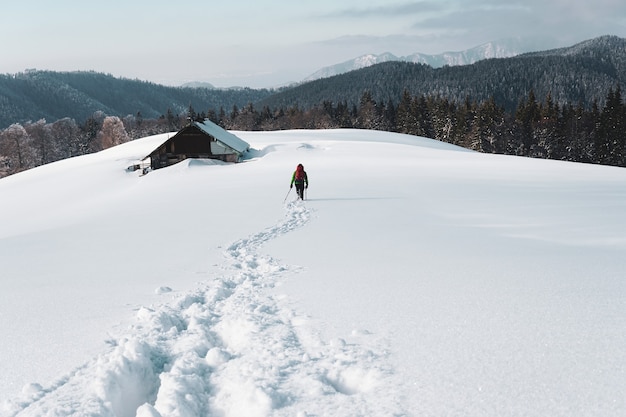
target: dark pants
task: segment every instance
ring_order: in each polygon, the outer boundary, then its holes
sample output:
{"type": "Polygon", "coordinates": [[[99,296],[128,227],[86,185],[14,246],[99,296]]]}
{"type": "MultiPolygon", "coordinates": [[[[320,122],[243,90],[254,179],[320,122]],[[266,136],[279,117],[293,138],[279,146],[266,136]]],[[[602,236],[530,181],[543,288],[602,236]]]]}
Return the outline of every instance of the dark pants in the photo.
{"type": "Polygon", "coordinates": [[[303,181],[295,181],[295,185],[297,194],[300,199],[304,200],[304,193],[305,185],[303,181]]]}

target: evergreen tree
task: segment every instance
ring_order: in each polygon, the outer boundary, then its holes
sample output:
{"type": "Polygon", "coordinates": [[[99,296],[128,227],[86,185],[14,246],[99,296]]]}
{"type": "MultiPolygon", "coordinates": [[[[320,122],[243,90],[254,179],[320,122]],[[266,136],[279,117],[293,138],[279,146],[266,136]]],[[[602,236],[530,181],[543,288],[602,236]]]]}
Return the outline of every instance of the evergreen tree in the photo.
{"type": "Polygon", "coordinates": [[[397,108],[396,117],[396,130],[401,133],[412,134],[417,131],[417,119],[413,111],[413,98],[407,90],[404,90],[400,101],[397,108]]]}
{"type": "Polygon", "coordinates": [[[166,116],[167,130],[171,132],[178,130],[180,126],[180,124],[178,116],[174,114],[170,108],[168,108],[167,111],[166,116]]]}
{"type": "Polygon", "coordinates": [[[382,129],[386,131],[396,131],[396,107],[391,99],[389,99],[384,109],[383,114],[383,124],[382,129]]]}
{"type": "Polygon", "coordinates": [[[194,109],[192,105],[191,104],[188,106],[187,115],[187,123],[190,124],[193,122],[198,120],[198,116],[194,109]]]}
{"type": "Polygon", "coordinates": [[[595,158],[597,163],[611,165],[618,165],[621,158],[621,153],[618,148],[620,140],[619,136],[623,133],[618,131],[620,124],[618,120],[621,104],[621,95],[615,92],[611,88],[607,96],[605,106],[600,115],[598,127],[598,133],[595,144],[595,158]]]}
{"type": "Polygon", "coordinates": [[[623,166],[626,161],[626,146],[624,135],[624,113],[620,87],[619,84],[614,92],[611,88],[607,97],[606,104],[601,117],[601,125],[600,132],[605,136],[604,140],[608,149],[608,154],[605,163],[612,165],[623,166]]]}
{"type": "Polygon", "coordinates": [[[480,145],[481,139],[480,134],[480,130],[475,128],[476,114],[476,110],[475,105],[471,102],[469,97],[466,97],[463,104],[459,108],[454,111],[455,116],[454,117],[455,122],[453,128],[450,143],[456,144],[456,145],[476,150],[480,149],[480,145]]]}
{"type": "Polygon", "coordinates": [[[218,118],[217,114],[215,110],[211,108],[207,111],[207,115],[206,118],[214,123],[218,124],[218,118]]]}
{"type": "Polygon", "coordinates": [[[496,105],[495,101],[492,96],[490,99],[478,106],[476,113],[475,122],[472,131],[475,138],[478,142],[477,150],[481,152],[490,153],[502,153],[505,148],[503,128],[505,122],[504,115],[504,110],[496,105]]]}
{"type": "Polygon", "coordinates": [[[519,127],[519,132],[521,143],[521,149],[519,149],[520,155],[530,155],[534,146],[537,145],[538,141],[534,134],[534,129],[535,125],[540,119],[540,108],[536,100],[535,91],[531,89],[526,100],[519,106],[516,115],[516,121],[519,127]]]}
{"type": "Polygon", "coordinates": [[[220,127],[225,128],[226,124],[226,120],[227,118],[226,113],[223,107],[220,107],[220,108],[218,116],[217,123],[220,127]]]}
{"type": "Polygon", "coordinates": [[[445,142],[452,143],[452,136],[454,121],[452,117],[452,113],[450,111],[450,105],[447,99],[442,99],[438,97],[436,98],[430,98],[427,102],[428,108],[430,109],[431,123],[434,134],[433,138],[445,142]]]}
{"type": "Polygon", "coordinates": [[[335,121],[338,127],[343,128],[348,128],[353,127],[352,119],[347,102],[345,100],[338,103],[335,112],[335,121]]]}
{"type": "Polygon", "coordinates": [[[428,103],[426,98],[423,94],[417,99],[413,101],[412,110],[415,115],[417,123],[417,130],[416,135],[431,138],[435,137],[430,111],[428,107],[428,103]]]}
{"type": "Polygon", "coordinates": [[[358,128],[376,130],[380,129],[382,124],[382,118],[376,102],[369,91],[365,91],[361,98],[357,115],[357,121],[356,125],[358,128]]]}

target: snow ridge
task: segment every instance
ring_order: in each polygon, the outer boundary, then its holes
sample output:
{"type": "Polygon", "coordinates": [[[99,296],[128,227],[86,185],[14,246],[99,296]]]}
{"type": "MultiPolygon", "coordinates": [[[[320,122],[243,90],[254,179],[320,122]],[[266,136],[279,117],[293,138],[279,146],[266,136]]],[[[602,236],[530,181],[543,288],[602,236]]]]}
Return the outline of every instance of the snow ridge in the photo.
{"type": "MultiPolygon", "coordinates": [[[[275,286],[281,273],[293,268],[257,252],[263,243],[303,226],[311,219],[311,213],[301,201],[287,204],[285,218],[273,226],[229,245],[225,251],[224,275],[214,278],[197,289],[177,298],[172,304],[154,308],[142,307],[137,311],[136,320],[125,336],[109,341],[112,349],[46,389],[34,384],[24,390],[22,399],[3,405],[8,416],[81,416],[92,415],[116,417],[185,417],[214,415],[225,416],[299,416],[337,414],[347,415],[345,409],[347,396],[351,415],[371,414],[374,406],[380,412],[402,415],[402,411],[389,409],[397,406],[397,399],[390,399],[390,403],[365,393],[377,387],[393,372],[387,364],[385,352],[379,353],[341,339],[325,342],[307,328],[308,318],[301,316],[286,306],[281,297],[264,290],[275,286]],[[328,400],[320,406],[319,395],[327,396],[328,400]]],[[[370,335],[365,330],[360,336],[366,338],[370,335]]]]}

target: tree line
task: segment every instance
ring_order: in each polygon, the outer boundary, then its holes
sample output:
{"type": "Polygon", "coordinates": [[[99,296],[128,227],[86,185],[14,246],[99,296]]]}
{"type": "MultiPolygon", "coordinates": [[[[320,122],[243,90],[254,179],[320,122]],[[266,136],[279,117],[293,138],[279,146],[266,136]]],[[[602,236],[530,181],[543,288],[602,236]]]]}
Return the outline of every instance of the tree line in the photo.
{"type": "Polygon", "coordinates": [[[122,118],[107,115],[100,111],[96,112],[83,123],[79,125],[73,118],[65,118],[49,123],[44,119],[23,124],[15,123],[0,131],[0,178],[45,164],[102,150],[142,137],[179,130],[185,123],[186,115],[181,116],[169,110],[157,119],[144,119],[140,113],[122,118]]]}
{"type": "Polygon", "coordinates": [[[0,132],[0,178],[5,176],[48,163],[105,149],[137,138],[179,130],[191,120],[209,119],[229,130],[260,131],[294,129],[352,128],[388,131],[427,137],[481,152],[601,164],[626,167],[626,107],[623,102],[621,89],[618,85],[610,89],[602,107],[595,100],[588,110],[582,103],[558,106],[549,93],[540,101],[532,90],[520,100],[517,108],[510,112],[497,105],[493,98],[479,102],[467,98],[460,103],[440,96],[411,95],[406,89],[398,100],[376,101],[370,91],[365,91],[357,104],[349,105],[346,101],[334,103],[329,100],[307,109],[296,106],[273,108],[264,105],[259,111],[251,103],[241,108],[235,105],[228,112],[222,107],[197,113],[191,105],[185,114],[176,114],[170,110],[156,119],[146,119],[139,113],[122,118],[97,112],[80,125],[72,118],[64,118],[48,124],[44,119],[23,124],[15,123],[0,132]]]}
{"type": "Polygon", "coordinates": [[[538,99],[532,89],[519,102],[516,108],[511,111],[497,105],[493,97],[480,102],[467,98],[460,103],[440,96],[411,95],[406,89],[397,103],[390,100],[378,103],[369,91],[363,93],[358,104],[350,106],[344,102],[334,103],[326,101],[307,110],[295,106],[285,109],[272,110],[265,106],[258,112],[251,104],[242,109],[234,107],[230,114],[209,112],[206,117],[229,129],[250,130],[354,128],[390,131],[431,138],[480,152],[619,166],[626,167],[626,107],[623,102],[620,84],[609,90],[602,107],[594,100],[588,110],[582,103],[558,105],[549,92],[542,100],[538,99]]]}

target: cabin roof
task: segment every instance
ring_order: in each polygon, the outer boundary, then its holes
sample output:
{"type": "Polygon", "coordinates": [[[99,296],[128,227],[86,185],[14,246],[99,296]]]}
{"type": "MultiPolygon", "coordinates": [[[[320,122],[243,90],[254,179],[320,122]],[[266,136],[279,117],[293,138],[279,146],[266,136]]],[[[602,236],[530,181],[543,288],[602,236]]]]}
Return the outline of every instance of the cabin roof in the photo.
{"type": "Polygon", "coordinates": [[[198,128],[239,153],[243,153],[249,149],[250,145],[235,135],[207,119],[202,122],[195,121],[193,124],[198,128]]]}

